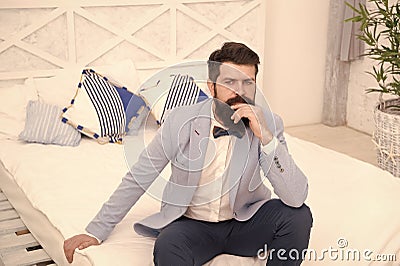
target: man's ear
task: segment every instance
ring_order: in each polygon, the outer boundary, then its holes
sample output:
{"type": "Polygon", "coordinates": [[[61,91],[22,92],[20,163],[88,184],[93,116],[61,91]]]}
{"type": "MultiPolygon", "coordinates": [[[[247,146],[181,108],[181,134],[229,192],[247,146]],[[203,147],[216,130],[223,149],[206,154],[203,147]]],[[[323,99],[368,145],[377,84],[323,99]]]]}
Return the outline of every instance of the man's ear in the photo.
{"type": "Polygon", "coordinates": [[[207,80],[207,86],[210,92],[212,97],[215,97],[215,88],[214,84],[211,80],[207,80]]]}

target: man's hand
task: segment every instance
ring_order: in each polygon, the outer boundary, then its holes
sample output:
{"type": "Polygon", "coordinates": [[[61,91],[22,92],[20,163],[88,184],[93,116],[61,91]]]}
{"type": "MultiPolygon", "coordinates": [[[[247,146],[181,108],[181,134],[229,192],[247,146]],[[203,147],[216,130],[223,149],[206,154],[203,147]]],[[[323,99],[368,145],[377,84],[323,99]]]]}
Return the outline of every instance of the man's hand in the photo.
{"type": "Polygon", "coordinates": [[[99,243],[97,239],[88,235],[84,234],[80,234],[72,237],[64,241],[64,247],[63,245],[65,255],[68,262],[72,264],[75,249],[77,248],[81,250],[93,245],[99,245],[99,243]]]}
{"type": "Polygon", "coordinates": [[[241,118],[245,117],[249,119],[249,125],[255,136],[259,138],[262,144],[262,145],[266,145],[273,139],[273,135],[268,129],[264,115],[262,110],[260,107],[248,104],[243,103],[239,103],[231,106],[231,108],[235,110],[235,112],[231,117],[234,121],[234,123],[238,123],[241,118]]]}

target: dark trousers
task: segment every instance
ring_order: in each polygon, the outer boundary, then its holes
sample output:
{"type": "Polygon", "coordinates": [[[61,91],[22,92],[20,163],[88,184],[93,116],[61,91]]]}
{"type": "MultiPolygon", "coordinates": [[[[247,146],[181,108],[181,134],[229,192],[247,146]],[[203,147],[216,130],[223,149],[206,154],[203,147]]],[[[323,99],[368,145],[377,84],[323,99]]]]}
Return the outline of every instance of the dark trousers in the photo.
{"type": "Polygon", "coordinates": [[[228,254],[247,257],[266,257],[265,248],[269,249],[268,266],[281,265],[300,265],[302,261],[301,257],[303,250],[307,249],[312,225],[312,217],[309,207],[304,204],[299,208],[289,207],[277,199],[268,200],[248,221],[240,222],[233,219],[216,223],[196,220],[185,217],[181,217],[163,229],[156,240],[153,253],[155,266],[176,266],[201,265],[207,262],[219,254],[228,254]]]}

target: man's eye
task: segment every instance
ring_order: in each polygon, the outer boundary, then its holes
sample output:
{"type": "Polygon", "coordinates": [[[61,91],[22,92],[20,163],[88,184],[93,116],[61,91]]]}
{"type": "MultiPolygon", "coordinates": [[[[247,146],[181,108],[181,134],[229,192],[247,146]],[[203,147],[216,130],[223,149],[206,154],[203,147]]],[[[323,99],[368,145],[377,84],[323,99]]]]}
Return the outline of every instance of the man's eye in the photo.
{"type": "Polygon", "coordinates": [[[252,81],[246,81],[245,84],[248,85],[254,85],[254,82],[252,81]]]}
{"type": "Polygon", "coordinates": [[[224,84],[231,85],[235,82],[233,80],[229,80],[224,82],[226,83],[224,84]]]}

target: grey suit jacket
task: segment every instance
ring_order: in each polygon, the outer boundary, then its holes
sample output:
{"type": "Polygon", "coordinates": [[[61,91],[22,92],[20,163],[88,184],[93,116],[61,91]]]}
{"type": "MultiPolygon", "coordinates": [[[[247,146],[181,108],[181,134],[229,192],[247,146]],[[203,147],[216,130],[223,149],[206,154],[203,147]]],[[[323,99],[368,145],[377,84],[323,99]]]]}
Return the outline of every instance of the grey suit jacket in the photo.
{"type": "MultiPolygon", "coordinates": [[[[86,227],[87,231],[102,240],[107,238],[117,223],[119,223],[146,190],[156,179],[167,164],[171,161],[171,177],[163,192],[163,198],[160,211],[134,224],[134,228],[137,233],[147,236],[157,236],[161,229],[184,214],[190,204],[200,178],[204,160],[206,146],[202,139],[209,137],[210,127],[210,114],[212,100],[207,100],[194,105],[175,108],[168,116],[157,134],[140,155],[137,162],[126,175],[119,186],[95,217],[86,227]]],[[[288,206],[297,207],[301,206],[307,197],[308,189],[307,178],[296,165],[288,152],[283,133],[283,124],[281,118],[274,114],[265,112],[265,117],[272,133],[279,141],[275,151],[268,154],[262,151],[259,139],[253,135],[251,130],[247,128],[247,133],[242,139],[234,138],[233,153],[229,164],[227,168],[230,185],[229,198],[234,218],[240,221],[248,220],[267,201],[271,198],[271,192],[261,181],[260,168],[273,187],[275,194],[288,206]]]]}

